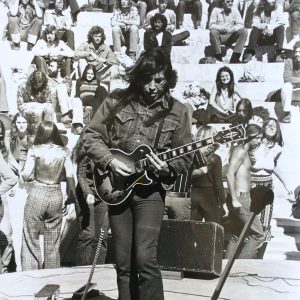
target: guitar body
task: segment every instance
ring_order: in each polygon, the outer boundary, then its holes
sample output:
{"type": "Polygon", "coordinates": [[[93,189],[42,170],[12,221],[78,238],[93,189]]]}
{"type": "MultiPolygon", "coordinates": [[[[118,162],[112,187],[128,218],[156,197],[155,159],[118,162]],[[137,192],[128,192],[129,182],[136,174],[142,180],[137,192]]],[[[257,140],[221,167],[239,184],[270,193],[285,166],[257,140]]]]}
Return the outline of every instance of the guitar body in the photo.
{"type": "MultiPolygon", "coordinates": [[[[145,155],[149,154],[153,151],[148,145],[139,145],[134,151],[129,154],[118,149],[110,149],[113,157],[123,162],[133,171],[132,175],[124,177],[109,171],[102,171],[96,168],[94,170],[94,183],[97,194],[102,201],[109,205],[118,205],[125,201],[134,191],[137,186],[144,186],[152,184],[153,180],[147,174],[153,173],[155,169],[145,155]]],[[[215,143],[226,143],[239,140],[245,138],[245,130],[242,125],[238,125],[229,129],[218,132],[218,134],[212,137],[206,139],[195,141],[185,145],[156,154],[161,161],[170,161],[176,158],[193,152],[202,147],[215,143]]]]}
{"type": "Polygon", "coordinates": [[[134,172],[131,176],[125,177],[117,175],[112,172],[103,172],[95,167],[94,174],[94,183],[98,197],[104,202],[108,205],[118,205],[125,201],[129,196],[133,193],[136,186],[150,185],[154,180],[148,177],[147,172],[144,168],[140,167],[134,162],[144,159],[146,154],[150,153],[152,151],[151,148],[145,145],[141,145],[132,152],[128,154],[120,150],[116,149],[109,149],[114,157],[115,158],[123,162],[133,170],[134,172]]]}

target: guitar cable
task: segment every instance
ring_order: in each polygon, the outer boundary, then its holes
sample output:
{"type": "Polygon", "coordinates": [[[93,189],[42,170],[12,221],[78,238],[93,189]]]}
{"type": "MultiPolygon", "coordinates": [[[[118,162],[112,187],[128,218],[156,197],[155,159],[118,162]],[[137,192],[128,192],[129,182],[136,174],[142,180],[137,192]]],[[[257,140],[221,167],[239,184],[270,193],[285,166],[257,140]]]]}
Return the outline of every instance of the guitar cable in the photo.
{"type": "Polygon", "coordinates": [[[102,227],[100,230],[100,234],[96,250],[90,273],[85,288],[83,295],[81,299],[81,300],[85,300],[90,286],[95,269],[100,252],[102,245],[103,240],[104,238],[104,234],[105,232],[104,227],[106,223],[106,220],[108,216],[108,210],[105,215],[102,227]]]}

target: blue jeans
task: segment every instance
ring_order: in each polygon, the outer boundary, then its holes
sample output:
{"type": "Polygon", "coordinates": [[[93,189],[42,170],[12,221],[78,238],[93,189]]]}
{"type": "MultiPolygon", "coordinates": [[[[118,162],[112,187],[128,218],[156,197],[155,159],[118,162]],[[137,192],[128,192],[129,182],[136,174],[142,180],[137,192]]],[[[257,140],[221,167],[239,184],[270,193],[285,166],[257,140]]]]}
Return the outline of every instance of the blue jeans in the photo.
{"type": "MultiPolygon", "coordinates": [[[[242,206],[239,210],[230,209],[229,218],[230,223],[230,227],[232,235],[227,248],[225,258],[229,258],[232,257],[235,248],[240,234],[244,226],[247,222],[252,214],[250,210],[250,197],[249,193],[242,193],[238,199],[242,206]]],[[[243,259],[253,259],[257,258],[257,251],[264,240],[264,237],[262,225],[259,216],[257,215],[254,220],[249,230],[244,242],[244,245],[238,257],[238,258],[243,259]]]]}
{"type": "Polygon", "coordinates": [[[158,238],[163,218],[164,206],[164,192],[155,185],[144,187],[134,195],[131,199],[127,199],[124,203],[118,206],[109,206],[109,212],[115,261],[116,265],[118,290],[119,290],[119,300],[164,300],[162,279],[161,274],[157,260],[157,252],[158,238]]]}

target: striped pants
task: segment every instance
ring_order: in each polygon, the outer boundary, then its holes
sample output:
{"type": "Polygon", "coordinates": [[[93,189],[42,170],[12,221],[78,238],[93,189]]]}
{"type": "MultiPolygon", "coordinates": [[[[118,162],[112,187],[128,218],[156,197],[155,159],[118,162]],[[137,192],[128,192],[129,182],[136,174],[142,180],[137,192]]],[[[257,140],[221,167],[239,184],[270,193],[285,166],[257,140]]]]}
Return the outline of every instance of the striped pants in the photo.
{"type": "Polygon", "coordinates": [[[60,237],[60,232],[62,221],[62,210],[63,198],[60,185],[46,185],[35,182],[30,190],[24,213],[24,224],[22,242],[21,260],[23,271],[28,270],[46,268],[55,268],[60,267],[60,257],[59,253],[60,237]],[[43,265],[39,239],[40,234],[44,234],[44,263],[43,265]]]}

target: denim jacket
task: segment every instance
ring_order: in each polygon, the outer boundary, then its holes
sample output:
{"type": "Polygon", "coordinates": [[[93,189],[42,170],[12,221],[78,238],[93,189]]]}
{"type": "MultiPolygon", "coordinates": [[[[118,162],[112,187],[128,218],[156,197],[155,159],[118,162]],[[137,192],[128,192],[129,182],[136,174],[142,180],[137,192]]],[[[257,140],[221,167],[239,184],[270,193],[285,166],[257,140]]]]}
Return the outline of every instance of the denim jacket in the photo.
{"type": "MultiPolygon", "coordinates": [[[[174,104],[170,111],[164,119],[158,144],[156,148],[158,152],[184,145],[192,142],[191,127],[190,118],[186,107],[167,93],[163,98],[158,100],[153,104],[149,106],[143,103],[142,98],[135,100],[134,99],[115,116],[110,124],[104,124],[103,121],[106,116],[110,115],[114,105],[120,100],[108,96],[97,111],[86,129],[83,137],[85,150],[87,151],[87,155],[92,158],[96,166],[105,171],[113,157],[109,149],[116,148],[128,153],[132,152],[139,145],[144,144],[153,147],[155,142],[160,120],[151,125],[147,126],[143,123],[150,117],[165,108],[168,104],[165,97],[170,97],[174,104]]],[[[185,155],[172,160],[169,164],[176,174],[182,173],[188,169],[191,164],[191,155],[185,155]]]]}

